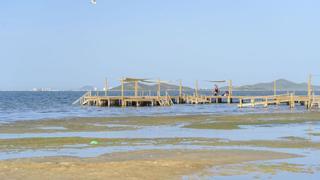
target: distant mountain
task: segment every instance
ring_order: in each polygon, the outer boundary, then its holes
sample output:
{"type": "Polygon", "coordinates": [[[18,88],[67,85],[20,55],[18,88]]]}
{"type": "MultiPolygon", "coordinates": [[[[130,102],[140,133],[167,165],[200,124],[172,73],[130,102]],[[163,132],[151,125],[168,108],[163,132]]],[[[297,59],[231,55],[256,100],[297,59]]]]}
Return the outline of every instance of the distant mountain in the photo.
{"type": "MultiPolygon", "coordinates": [[[[279,79],[276,81],[277,89],[277,90],[286,91],[306,91],[307,89],[307,83],[297,83],[283,79],[279,79]]],[[[233,90],[238,91],[248,91],[246,90],[255,91],[273,91],[274,83],[275,82],[268,82],[264,83],[259,83],[251,85],[247,85],[235,87],[233,87],[233,90]]],[[[314,86],[312,87],[316,90],[320,90],[320,86],[314,86]]]]}
{"type": "MultiPolygon", "coordinates": [[[[158,87],[158,84],[150,84],[138,83],[138,88],[140,92],[140,90],[149,91],[157,91],[158,87]]],[[[165,83],[161,83],[161,91],[170,90],[179,90],[179,86],[178,85],[174,85],[165,83]]],[[[124,89],[127,90],[134,90],[134,83],[125,83],[124,85],[124,89]]],[[[186,91],[193,90],[193,89],[189,87],[183,86],[183,90],[186,91]]],[[[112,90],[121,90],[121,85],[118,86],[111,89],[112,90]]]]}
{"type": "MultiPolygon", "coordinates": [[[[284,79],[278,79],[277,82],[277,90],[280,91],[306,91],[307,89],[307,83],[297,83],[284,79]]],[[[233,90],[236,91],[273,91],[274,82],[273,81],[271,82],[260,83],[249,85],[237,86],[233,86],[233,90]]],[[[158,84],[152,84],[138,83],[138,87],[139,91],[151,91],[155,92],[158,88],[158,84]]],[[[178,91],[180,86],[171,84],[165,83],[161,83],[161,91],[171,90],[172,91],[178,91]]],[[[96,90],[96,87],[87,85],[79,89],[81,91],[92,91],[96,90]]],[[[124,89],[128,91],[129,90],[134,90],[134,83],[125,83],[124,85],[124,89]]],[[[190,87],[184,86],[183,87],[183,91],[193,91],[194,89],[190,87]]],[[[111,90],[121,91],[121,85],[115,87],[110,89],[111,90]]],[[[228,90],[228,86],[223,86],[225,87],[220,87],[220,90],[223,91],[228,90]]],[[[320,86],[313,86],[314,89],[320,91],[320,86]]]]}

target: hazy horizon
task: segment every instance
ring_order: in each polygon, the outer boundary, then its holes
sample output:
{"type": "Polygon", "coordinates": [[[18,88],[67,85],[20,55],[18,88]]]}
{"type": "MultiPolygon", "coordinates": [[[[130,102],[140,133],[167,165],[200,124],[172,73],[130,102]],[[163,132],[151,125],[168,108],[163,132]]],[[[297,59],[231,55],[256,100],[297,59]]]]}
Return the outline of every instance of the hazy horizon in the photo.
{"type": "MultiPolygon", "coordinates": [[[[105,77],[109,79],[111,87],[119,84],[119,79],[125,76],[168,80],[172,81],[183,79],[185,86],[194,86],[194,80],[201,80],[199,87],[209,87],[205,80],[217,80],[232,79],[235,85],[244,85],[270,81],[282,78],[299,83],[307,81],[309,74],[317,74],[320,57],[318,50],[320,39],[320,25],[317,21],[320,17],[320,2],[310,0],[304,1],[290,0],[279,1],[273,0],[264,2],[251,0],[237,1],[218,1],[204,0],[197,2],[190,0],[179,0],[173,1],[165,0],[156,2],[144,0],[134,1],[125,0],[121,1],[108,1],[98,0],[96,5],[90,4],[90,0],[72,1],[57,0],[53,1],[43,1],[39,0],[21,1],[14,0],[0,2],[0,59],[2,67],[0,74],[0,90],[30,90],[34,88],[49,88],[65,90],[79,88],[85,85],[91,85],[102,88],[105,77]]],[[[320,76],[316,76],[313,84],[320,84],[320,76]]]]}

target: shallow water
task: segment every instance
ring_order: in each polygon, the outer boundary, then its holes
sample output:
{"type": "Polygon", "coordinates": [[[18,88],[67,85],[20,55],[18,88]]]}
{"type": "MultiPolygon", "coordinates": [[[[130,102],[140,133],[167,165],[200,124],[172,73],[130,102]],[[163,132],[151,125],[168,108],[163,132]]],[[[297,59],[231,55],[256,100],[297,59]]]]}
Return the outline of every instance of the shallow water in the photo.
{"type": "Polygon", "coordinates": [[[305,138],[312,141],[320,141],[320,136],[313,136],[309,134],[315,131],[320,128],[320,123],[306,123],[302,124],[288,124],[282,125],[260,126],[242,126],[242,129],[227,130],[205,129],[200,129],[182,128],[181,125],[175,126],[158,126],[144,127],[140,129],[134,130],[117,131],[103,132],[66,132],[44,133],[35,133],[13,134],[0,134],[0,139],[28,138],[41,137],[81,137],[104,138],[193,138],[217,138],[233,140],[240,140],[244,141],[251,140],[274,140],[289,136],[300,137],[305,138]]]}

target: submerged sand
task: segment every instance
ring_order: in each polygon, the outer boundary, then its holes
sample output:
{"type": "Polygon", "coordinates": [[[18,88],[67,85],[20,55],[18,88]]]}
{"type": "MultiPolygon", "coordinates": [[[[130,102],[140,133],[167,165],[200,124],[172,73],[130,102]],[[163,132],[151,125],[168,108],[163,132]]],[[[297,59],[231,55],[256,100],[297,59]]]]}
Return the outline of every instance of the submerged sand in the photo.
{"type": "Polygon", "coordinates": [[[200,174],[207,169],[217,166],[240,163],[251,161],[278,159],[293,158],[298,156],[292,154],[264,151],[242,150],[154,150],[138,151],[108,154],[93,158],[58,157],[51,157],[0,161],[0,177],[4,177],[7,179],[22,179],[26,180],[49,179],[59,180],[68,179],[157,179],[179,179],[185,175],[200,174]]]}

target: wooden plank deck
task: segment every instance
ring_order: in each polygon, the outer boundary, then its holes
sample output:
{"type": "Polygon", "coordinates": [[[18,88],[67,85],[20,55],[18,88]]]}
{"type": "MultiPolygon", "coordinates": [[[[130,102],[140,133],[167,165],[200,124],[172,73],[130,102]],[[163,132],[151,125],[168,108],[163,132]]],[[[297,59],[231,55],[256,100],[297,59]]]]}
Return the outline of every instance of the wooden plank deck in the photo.
{"type": "Polygon", "coordinates": [[[298,104],[306,106],[306,108],[320,107],[320,96],[315,96],[312,87],[312,75],[310,75],[308,80],[307,95],[303,96],[299,96],[291,93],[277,95],[277,89],[276,82],[274,80],[273,95],[259,96],[237,96],[233,95],[232,84],[232,80],[210,81],[206,81],[213,83],[228,83],[227,95],[225,96],[217,95],[219,96],[210,95],[206,95],[201,93],[201,90],[198,85],[198,80],[195,84],[195,88],[191,92],[192,95],[184,93],[181,79],[179,82],[179,88],[178,95],[170,96],[166,90],[166,94],[161,93],[161,84],[167,82],[163,82],[159,79],[155,81],[155,80],[136,78],[130,78],[126,77],[121,79],[121,90],[113,90],[109,90],[107,79],[105,82],[104,95],[101,95],[97,90],[96,94],[92,94],[91,91],[86,93],[72,104],[75,104],[97,106],[105,106],[109,107],[114,106],[124,107],[131,106],[171,106],[175,104],[194,104],[229,103],[227,104],[238,103],[238,108],[262,106],[267,107],[270,105],[275,105],[286,104],[293,109],[298,104]],[[156,93],[149,91],[148,95],[146,95],[144,90],[139,90],[139,83],[153,83],[157,84],[157,88],[156,93]],[[125,90],[125,84],[129,83],[134,87],[133,90],[125,90]],[[115,95],[111,97],[112,91],[115,95]],[[111,94],[108,94],[109,91],[111,94]]]}
{"type": "Polygon", "coordinates": [[[199,95],[197,96],[193,95],[171,96],[168,95],[164,96],[107,96],[93,95],[90,93],[86,93],[74,103],[80,103],[80,105],[101,106],[111,107],[114,106],[122,107],[133,106],[139,107],[140,106],[171,106],[175,104],[196,104],[227,103],[229,104],[234,103],[238,103],[239,108],[251,107],[262,106],[267,107],[270,105],[275,105],[286,104],[293,108],[298,104],[306,106],[307,108],[316,107],[320,106],[320,96],[314,96],[311,98],[308,96],[299,96],[292,94],[275,95],[261,96],[217,96],[199,95]]]}

